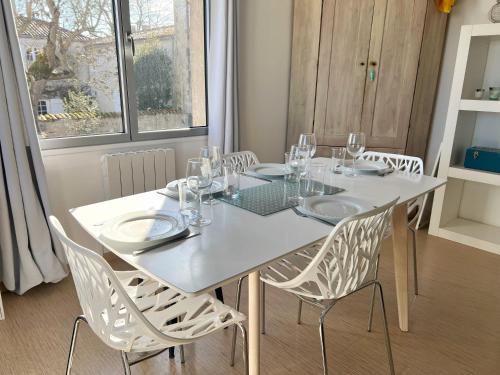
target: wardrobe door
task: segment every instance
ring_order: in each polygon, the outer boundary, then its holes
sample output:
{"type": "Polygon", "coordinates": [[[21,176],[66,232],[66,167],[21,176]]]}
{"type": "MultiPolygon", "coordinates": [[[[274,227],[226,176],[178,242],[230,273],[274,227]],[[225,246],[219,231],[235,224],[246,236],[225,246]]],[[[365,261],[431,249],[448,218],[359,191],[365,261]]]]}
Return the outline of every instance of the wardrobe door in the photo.
{"type": "Polygon", "coordinates": [[[374,23],[368,65],[368,72],[373,68],[374,74],[367,74],[365,95],[363,109],[362,128],[367,136],[367,146],[400,149],[405,149],[411,113],[424,26],[426,14],[427,0],[386,0],[386,7],[385,14],[379,13],[374,18],[374,23]]]}
{"type": "Polygon", "coordinates": [[[351,131],[360,129],[368,55],[375,0],[358,0],[354,1],[338,0],[324,0],[323,9],[321,31],[314,129],[320,145],[345,145],[347,134],[351,131]]]}

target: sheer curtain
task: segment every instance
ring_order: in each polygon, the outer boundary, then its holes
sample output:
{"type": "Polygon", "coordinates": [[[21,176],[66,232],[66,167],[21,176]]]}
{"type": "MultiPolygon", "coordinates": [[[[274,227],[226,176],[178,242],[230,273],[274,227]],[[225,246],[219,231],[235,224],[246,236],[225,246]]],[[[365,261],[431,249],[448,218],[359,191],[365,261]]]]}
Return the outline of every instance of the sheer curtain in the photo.
{"type": "Polygon", "coordinates": [[[238,98],[237,69],[237,0],[208,0],[207,30],[208,36],[208,59],[207,63],[208,71],[208,107],[209,129],[209,144],[219,146],[224,153],[238,151],[238,98]]]}
{"type": "Polygon", "coordinates": [[[6,288],[20,294],[43,282],[57,282],[66,276],[65,258],[59,243],[52,237],[46,219],[50,213],[46,179],[36,132],[29,94],[15,29],[15,22],[10,1],[1,0],[0,9],[0,278],[6,288]]]}

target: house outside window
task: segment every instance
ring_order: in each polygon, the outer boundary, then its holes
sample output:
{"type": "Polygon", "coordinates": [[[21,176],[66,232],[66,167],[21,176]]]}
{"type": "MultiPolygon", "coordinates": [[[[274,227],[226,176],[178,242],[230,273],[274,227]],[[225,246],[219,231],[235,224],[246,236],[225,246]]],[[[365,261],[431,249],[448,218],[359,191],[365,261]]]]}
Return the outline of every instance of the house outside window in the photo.
{"type": "Polygon", "coordinates": [[[48,110],[47,103],[45,100],[39,100],[37,106],[37,114],[40,115],[44,115],[48,114],[48,110]]]}
{"type": "Polygon", "coordinates": [[[32,102],[38,103],[35,109],[37,131],[43,148],[54,148],[207,134],[205,58],[205,0],[124,0],[117,2],[113,0],[80,0],[56,2],[57,12],[48,11],[47,1],[12,0],[17,9],[16,24],[21,49],[25,50],[27,78],[32,102]],[[91,12],[80,12],[88,8],[91,12]],[[46,47],[50,43],[55,49],[46,47]],[[25,14],[38,15],[29,17],[25,14]],[[48,103],[59,103],[53,106],[48,103]],[[50,116],[42,116],[50,112],[50,116]]]}

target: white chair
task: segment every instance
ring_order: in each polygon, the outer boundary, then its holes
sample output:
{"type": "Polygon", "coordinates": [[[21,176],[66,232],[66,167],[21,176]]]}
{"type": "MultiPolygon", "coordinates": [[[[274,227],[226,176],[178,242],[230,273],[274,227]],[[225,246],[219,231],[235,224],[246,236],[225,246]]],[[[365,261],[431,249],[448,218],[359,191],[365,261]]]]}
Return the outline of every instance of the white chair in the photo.
{"type": "Polygon", "coordinates": [[[369,212],[350,217],[343,220],[336,226],[326,240],[301,249],[291,255],[277,261],[261,271],[261,280],[268,284],[292,293],[301,300],[311,305],[322,309],[320,316],[320,333],[323,361],[324,375],[328,374],[327,360],[325,344],[324,321],[325,317],[335,304],[346,297],[372,285],[376,286],[380,293],[381,305],[384,321],[385,344],[389,362],[390,373],[394,375],[394,370],[383,295],[381,283],[377,280],[378,261],[379,253],[384,234],[390,222],[396,200],[369,212]]]}
{"type": "MultiPolygon", "coordinates": [[[[423,160],[417,157],[395,154],[367,151],[362,154],[359,159],[374,161],[380,161],[397,171],[407,173],[410,175],[423,175],[424,171],[423,160]]],[[[422,197],[413,201],[408,204],[408,228],[412,234],[413,256],[414,278],[414,290],[416,295],[418,295],[418,283],[417,260],[416,224],[418,220],[420,212],[423,207],[423,197],[422,197]]]]}
{"type": "Polygon", "coordinates": [[[108,346],[121,352],[125,374],[130,375],[130,366],[158,354],[168,348],[181,345],[181,361],[183,361],[182,345],[190,343],[232,325],[239,326],[243,337],[245,366],[247,375],[248,371],[246,332],[243,323],[245,316],[207,294],[194,297],[187,297],[161,284],[139,271],[118,272],[113,270],[102,256],[77,244],[68,238],[58,220],[51,215],[50,222],[63,246],[70,266],[83,314],[77,317],[74,324],[67,366],[66,374],[70,375],[79,324],[86,321],[97,336],[108,346]],[[133,361],[128,358],[128,353],[149,353],[133,361]]]}
{"type": "Polygon", "coordinates": [[[245,173],[249,167],[260,162],[254,152],[248,151],[241,151],[239,152],[230,153],[222,156],[223,162],[225,164],[229,164],[236,168],[239,173],[245,173]]]}

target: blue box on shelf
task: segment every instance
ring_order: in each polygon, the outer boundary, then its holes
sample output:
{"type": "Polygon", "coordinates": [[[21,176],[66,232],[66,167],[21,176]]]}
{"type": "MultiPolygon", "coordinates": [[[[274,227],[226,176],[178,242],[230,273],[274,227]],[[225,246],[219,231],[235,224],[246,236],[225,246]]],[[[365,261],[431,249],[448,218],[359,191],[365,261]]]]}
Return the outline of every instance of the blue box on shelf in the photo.
{"type": "Polygon", "coordinates": [[[479,147],[469,147],[466,151],[464,166],[466,168],[474,169],[493,172],[500,173],[500,149],[493,148],[479,147]]]}

